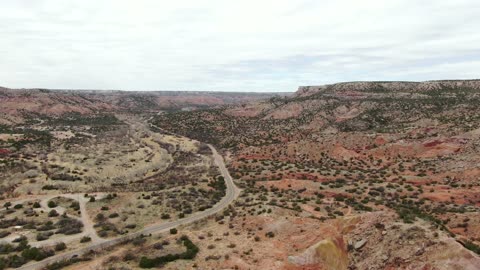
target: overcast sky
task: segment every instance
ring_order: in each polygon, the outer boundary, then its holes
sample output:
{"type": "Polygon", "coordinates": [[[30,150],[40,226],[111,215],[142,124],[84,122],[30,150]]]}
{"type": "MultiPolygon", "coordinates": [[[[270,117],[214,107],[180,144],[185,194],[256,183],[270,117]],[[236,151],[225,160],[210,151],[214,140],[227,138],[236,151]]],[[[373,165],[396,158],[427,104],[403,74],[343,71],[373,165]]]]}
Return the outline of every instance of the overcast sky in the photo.
{"type": "Polygon", "coordinates": [[[299,85],[315,85],[345,81],[370,80],[419,80],[480,78],[480,0],[419,0],[403,1],[389,0],[313,1],[249,0],[236,1],[168,0],[143,1],[61,0],[0,0],[0,85],[15,88],[30,87],[88,89],[161,90],[276,91],[295,91],[299,85]]]}

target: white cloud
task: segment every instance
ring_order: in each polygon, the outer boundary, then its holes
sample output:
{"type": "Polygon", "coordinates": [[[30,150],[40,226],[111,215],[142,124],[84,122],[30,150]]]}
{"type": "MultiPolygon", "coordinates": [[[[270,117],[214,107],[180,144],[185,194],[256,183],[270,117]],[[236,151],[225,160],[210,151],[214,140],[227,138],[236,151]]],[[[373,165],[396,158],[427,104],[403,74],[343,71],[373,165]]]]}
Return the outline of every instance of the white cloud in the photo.
{"type": "Polygon", "coordinates": [[[235,1],[181,1],[124,1],[112,0],[106,1],[19,0],[0,2],[0,85],[16,87],[74,88],[78,89],[185,90],[260,91],[294,91],[298,85],[320,84],[354,80],[416,80],[479,77],[478,61],[480,57],[480,2],[472,0],[444,1],[425,0],[419,1],[373,1],[281,1],[253,0],[235,1]]]}

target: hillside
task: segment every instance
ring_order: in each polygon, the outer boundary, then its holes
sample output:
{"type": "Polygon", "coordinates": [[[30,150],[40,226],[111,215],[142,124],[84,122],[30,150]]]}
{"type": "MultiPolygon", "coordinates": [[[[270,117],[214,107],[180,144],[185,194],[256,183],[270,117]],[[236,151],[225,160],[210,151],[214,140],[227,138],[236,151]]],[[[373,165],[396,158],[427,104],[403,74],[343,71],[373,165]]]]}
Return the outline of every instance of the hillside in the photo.
{"type": "Polygon", "coordinates": [[[376,82],[375,81],[367,82],[369,81],[361,82],[348,82],[317,86],[300,86],[294,96],[309,96],[320,92],[325,93],[344,93],[348,95],[351,95],[357,92],[378,92],[393,93],[397,92],[418,93],[446,90],[458,90],[465,89],[480,90],[480,80],[437,80],[433,81],[415,82],[398,81],[384,82],[380,81],[376,82]],[[349,93],[351,91],[354,93],[349,93]]]}
{"type": "Polygon", "coordinates": [[[0,88],[0,123],[11,123],[22,122],[24,117],[33,114],[57,116],[67,113],[93,114],[101,112],[123,112],[128,111],[141,113],[150,112],[156,112],[166,110],[190,110],[200,108],[223,105],[244,103],[286,94],[259,93],[202,92],[188,91],[183,92],[173,91],[110,91],[88,90],[60,90],[38,89],[16,89],[0,88]]]}
{"type": "MultiPolygon", "coordinates": [[[[446,232],[446,239],[463,245],[476,252],[480,252],[480,236],[477,232],[480,219],[480,147],[480,81],[436,81],[420,83],[392,82],[370,82],[344,83],[321,87],[301,87],[293,97],[272,99],[246,105],[161,115],[155,118],[156,125],[172,132],[216,144],[230,157],[230,166],[234,176],[252,192],[259,192],[269,199],[279,191],[284,195],[270,201],[273,206],[297,210],[300,215],[308,215],[325,220],[345,221],[345,217],[357,217],[368,221],[372,212],[381,215],[379,211],[388,212],[378,228],[389,228],[386,233],[395,228],[397,237],[416,229],[399,226],[399,224],[415,224],[421,231],[438,230],[436,235],[446,232]]],[[[449,269],[454,266],[438,266],[438,260],[417,257],[400,248],[405,245],[398,239],[388,243],[377,239],[368,241],[369,250],[347,252],[350,267],[366,264],[377,269],[419,268],[434,269],[449,269]],[[386,254],[379,250],[390,250],[386,254]]],[[[305,261],[302,256],[310,258],[307,264],[323,265],[326,269],[346,269],[331,267],[332,262],[318,257],[324,256],[321,246],[337,241],[334,234],[322,237],[326,241],[312,246],[299,257],[292,257],[292,265],[284,269],[304,269],[305,261]]],[[[411,240],[409,250],[433,250],[440,247],[425,248],[433,238],[427,237],[423,240],[411,240]]],[[[474,267],[451,252],[443,255],[453,260],[460,260],[460,267],[474,269],[480,265],[476,254],[474,267]]],[[[357,229],[357,235],[341,235],[342,243],[365,240],[364,232],[357,229]]],[[[338,266],[342,259],[333,263],[338,266]]]]}
{"type": "Polygon", "coordinates": [[[68,261],[73,268],[132,269],[161,265],[165,269],[271,269],[296,270],[319,269],[480,269],[480,91],[476,81],[438,81],[421,83],[405,82],[358,82],[300,88],[294,95],[187,92],[152,92],[29,90],[0,89],[2,119],[6,124],[0,125],[0,204],[6,207],[0,210],[0,247],[7,253],[0,255],[0,266],[18,267],[65,251],[53,249],[52,243],[64,241],[69,251],[142,230],[151,226],[209,213],[227,192],[223,177],[207,143],[213,144],[224,157],[228,170],[241,193],[226,209],[205,218],[158,235],[141,235],[130,241],[68,261]],[[40,251],[28,247],[26,243],[41,247],[40,251]],[[40,252],[40,257],[29,256],[30,252],[40,252]],[[64,227],[71,223],[71,231],[64,227]]]}

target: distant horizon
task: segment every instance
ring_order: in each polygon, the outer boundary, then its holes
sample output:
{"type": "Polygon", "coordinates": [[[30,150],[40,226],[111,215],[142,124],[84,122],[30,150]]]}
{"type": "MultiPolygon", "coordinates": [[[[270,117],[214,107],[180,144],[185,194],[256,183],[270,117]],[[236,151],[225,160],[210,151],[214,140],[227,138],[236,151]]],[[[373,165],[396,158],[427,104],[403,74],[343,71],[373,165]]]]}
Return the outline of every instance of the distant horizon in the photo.
{"type": "Polygon", "coordinates": [[[283,94],[281,93],[290,94],[295,93],[299,87],[320,86],[332,85],[348,83],[364,83],[368,82],[377,83],[396,83],[394,82],[413,83],[438,82],[447,81],[480,81],[480,79],[433,79],[431,80],[416,81],[414,80],[370,80],[348,81],[341,81],[332,83],[320,84],[302,85],[298,85],[296,89],[292,91],[263,91],[235,90],[228,91],[224,90],[175,90],[171,89],[163,90],[158,89],[152,90],[143,90],[121,89],[87,89],[79,88],[75,89],[71,88],[56,88],[34,87],[12,87],[1,85],[0,84],[0,88],[4,88],[12,90],[37,90],[60,91],[89,91],[122,92],[198,92],[221,93],[242,93],[269,94],[274,93],[283,94]]]}
{"type": "Polygon", "coordinates": [[[321,1],[301,0],[297,1],[251,0],[228,2],[215,0],[197,1],[121,1],[40,0],[36,1],[3,1],[0,5],[2,12],[0,19],[0,60],[0,82],[13,88],[36,86],[53,89],[213,89],[207,91],[236,92],[291,92],[303,85],[324,85],[341,81],[404,80],[425,81],[434,78],[457,78],[480,77],[480,15],[480,1],[469,0],[447,1],[405,1],[355,0],[321,1]]]}
{"type": "Polygon", "coordinates": [[[76,89],[70,88],[56,88],[34,87],[14,87],[16,88],[0,85],[0,88],[3,88],[11,90],[37,90],[60,91],[89,91],[120,92],[197,92],[220,93],[234,93],[247,94],[249,93],[264,94],[279,93],[277,94],[288,93],[295,93],[298,89],[294,91],[281,91],[283,92],[275,91],[252,91],[244,90],[239,91],[231,90],[233,91],[215,90],[142,90],[120,89],[84,89],[80,88],[76,89]]]}

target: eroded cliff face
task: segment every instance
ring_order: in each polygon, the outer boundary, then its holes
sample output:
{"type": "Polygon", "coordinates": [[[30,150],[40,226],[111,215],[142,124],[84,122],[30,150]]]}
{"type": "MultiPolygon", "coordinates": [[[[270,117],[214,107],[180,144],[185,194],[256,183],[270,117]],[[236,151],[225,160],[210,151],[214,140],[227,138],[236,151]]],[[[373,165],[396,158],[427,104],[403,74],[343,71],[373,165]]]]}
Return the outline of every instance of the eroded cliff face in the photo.
{"type": "Polygon", "coordinates": [[[317,86],[300,86],[294,96],[307,96],[322,92],[376,92],[380,91],[384,92],[399,92],[420,93],[426,91],[430,91],[446,89],[462,89],[464,88],[480,90],[480,80],[440,80],[438,81],[412,82],[404,82],[400,81],[396,82],[348,82],[317,86]]]}
{"type": "Polygon", "coordinates": [[[280,269],[291,270],[321,269],[330,270],[367,269],[480,269],[480,258],[474,253],[464,248],[445,232],[434,230],[428,222],[418,220],[410,224],[395,221],[395,216],[389,211],[379,211],[336,219],[335,222],[323,223],[317,227],[322,231],[305,231],[315,235],[321,234],[324,239],[295,254],[288,257],[288,262],[280,269]],[[325,230],[326,226],[330,226],[330,230],[325,230]]]}

